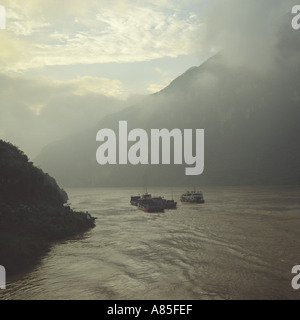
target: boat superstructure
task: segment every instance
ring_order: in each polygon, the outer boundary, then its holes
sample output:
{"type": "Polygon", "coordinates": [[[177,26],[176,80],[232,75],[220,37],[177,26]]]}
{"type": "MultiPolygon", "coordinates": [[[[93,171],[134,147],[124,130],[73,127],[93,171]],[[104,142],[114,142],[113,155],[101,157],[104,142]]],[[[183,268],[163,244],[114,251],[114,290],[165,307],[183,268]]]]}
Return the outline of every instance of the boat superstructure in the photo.
{"type": "Polygon", "coordinates": [[[202,191],[197,191],[193,190],[195,191],[187,191],[186,193],[182,194],[180,200],[184,203],[204,203],[205,201],[203,197],[203,195],[202,191]]]}

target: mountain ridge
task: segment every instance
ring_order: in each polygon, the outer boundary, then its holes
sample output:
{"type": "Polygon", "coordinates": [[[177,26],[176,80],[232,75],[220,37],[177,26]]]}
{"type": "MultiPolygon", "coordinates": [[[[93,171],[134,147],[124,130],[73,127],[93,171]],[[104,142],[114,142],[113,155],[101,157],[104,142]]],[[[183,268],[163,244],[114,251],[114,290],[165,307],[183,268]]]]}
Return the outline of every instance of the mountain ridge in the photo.
{"type": "Polygon", "coordinates": [[[198,67],[191,68],[174,80],[164,89],[156,94],[145,98],[142,105],[129,107],[100,121],[96,127],[88,128],[83,135],[78,135],[52,146],[51,154],[45,149],[35,161],[43,168],[57,178],[63,186],[88,186],[183,185],[205,184],[209,185],[286,184],[297,184],[300,180],[298,160],[300,155],[299,127],[300,111],[297,100],[293,96],[300,96],[300,77],[295,71],[283,65],[269,74],[260,74],[244,66],[234,68],[225,64],[222,54],[217,54],[198,67]],[[203,175],[192,177],[185,176],[182,165],[139,165],[135,166],[107,165],[101,166],[96,163],[96,151],[100,144],[96,142],[96,133],[103,128],[111,128],[117,133],[119,120],[128,120],[128,130],[141,127],[148,132],[153,128],[205,129],[205,167],[203,175]]]}

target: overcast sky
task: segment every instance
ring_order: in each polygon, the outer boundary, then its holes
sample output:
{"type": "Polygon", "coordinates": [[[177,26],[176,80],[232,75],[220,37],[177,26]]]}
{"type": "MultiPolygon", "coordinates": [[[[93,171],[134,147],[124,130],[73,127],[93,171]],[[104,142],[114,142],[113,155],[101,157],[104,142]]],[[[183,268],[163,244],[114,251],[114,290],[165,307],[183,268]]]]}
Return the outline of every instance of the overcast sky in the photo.
{"type": "Polygon", "coordinates": [[[1,0],[7,11],[6,30],[0,30],[0,138],[6,139],[19,146],[31,157],[35,157],[44,145],[93,124],[106,114],[127,106],[132,102],[128,97],[135,95],[142,95],[156,92],[168,85],[171,81],[192,66],[199,65],[210,56],[225,48],[229,63],[246,63],[260,70],[272,68],[272,49],[275,44],[274,31],[277,27],[275,22],[278,16],[290,12],[292,7],[298,1],[263,0],[130,0],[32,0],[20,1],[1,0]]]}

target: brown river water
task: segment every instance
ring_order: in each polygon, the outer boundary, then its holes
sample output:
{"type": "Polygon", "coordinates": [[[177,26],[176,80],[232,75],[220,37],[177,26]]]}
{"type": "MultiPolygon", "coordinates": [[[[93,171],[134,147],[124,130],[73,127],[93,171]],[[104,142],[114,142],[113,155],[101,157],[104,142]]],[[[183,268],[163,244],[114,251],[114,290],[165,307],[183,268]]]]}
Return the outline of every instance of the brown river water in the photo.
{"type": "Polygon", "coordinates": [[[154,195],[162,195],[168,198],[174,197],[178,202],[178,210],[167,210],[163,213],[146,213],[129,204],[130,196],[145,191],[137,188],[101,188],[67,189],[72,208],[88,211],[97,218],[96,227],[83,235],[74,239],[54,244],[49,252],[33,270],[8,281],[6,290],[0,290],[0,299],[24,300],[41,299],[142,300],[175,299],[179,300],[246,299],[300,299],[300,292],[292,288],[292,267],[300,263],[300,187],[202,187],[206,204],[181,204],[179,200],[181,194],[187,190],[180,188],[148,188],[148,192],[154,195]]]}

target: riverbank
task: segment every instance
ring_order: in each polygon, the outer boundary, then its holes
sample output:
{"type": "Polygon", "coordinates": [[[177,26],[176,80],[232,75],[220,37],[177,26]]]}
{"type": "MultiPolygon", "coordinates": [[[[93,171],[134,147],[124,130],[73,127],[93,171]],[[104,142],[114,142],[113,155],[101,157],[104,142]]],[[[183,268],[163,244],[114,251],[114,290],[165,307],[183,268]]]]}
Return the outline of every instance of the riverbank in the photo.
{"type": "Polygon", "coordinates": [[[86,231],[95,226],[94,219],[87,213],[74,211],[68,207],[57,208],[44,205],[33,206],[21,205],[14,207],[1,204],[0,207],[0,257],[1,265],[5,266],[8,276],[11,276],[30,268],[39,261],[39,259],[49,251],[52,243],[77,235],[86,231]]]}
{"type": "Polygon", "coordinates": [[[52,243],[84,232],[95,226],[95,220],[88,212],[76,212],[66,205],[68,198],[67,193],[57,185],[55,179],[35,166],[22,151],[8,142],[0,140],[0,264],[6,268],[7,275],[10,276],[22,272],[36,263],[49,249],[52,243]]]}
{"type": "MultiPolygon", "coordinates": [[[[3,300],[132,300],[138,299],[151,300],[173,300],[190,299],[194,300],[233,299],[255,300],[268,299],[299,299],[299,292],[291,287],[291,282],[295,275],[291,273],[292,267],[298,264],[300,242],[299,233],[300,224],[299,209],[299,187],[273,187],[221,187],[203,187],[203,191],[206,201],[204,205],[178,203],[178,210],[167,210],[163,213],[146,213],[130,205],[129,196],[138,192],[139,188],[66,188],[73,208],[80,211],[90,211],[96,218],[96,228],[86,234],[54,245],[36,268],[7,282],[7,289],[1,292],[3,300]]],[[[168,195],[170,188],[153,187],[149,190],[154,195],[161,194],[168,195]]],[[[178,201],[185,188],[172,188],[174,199],[178,201]]]]}

